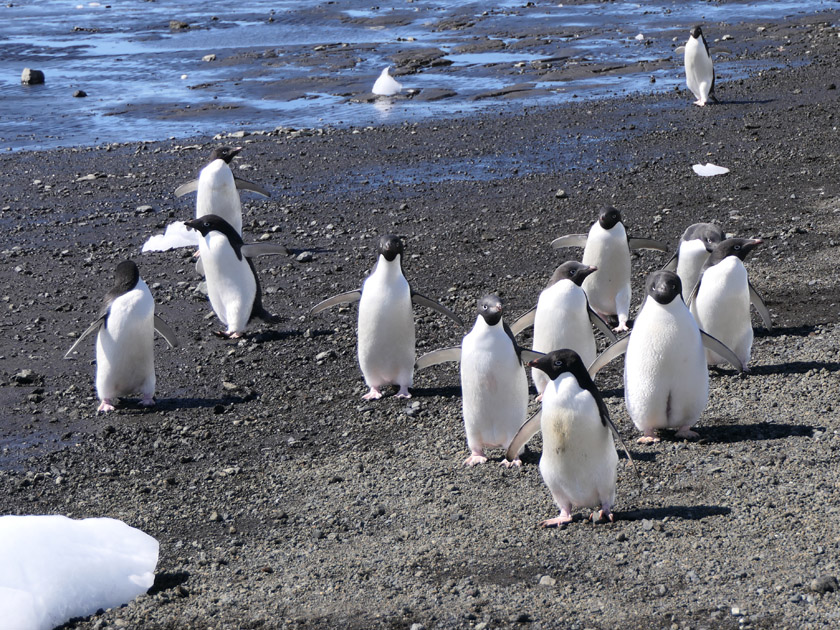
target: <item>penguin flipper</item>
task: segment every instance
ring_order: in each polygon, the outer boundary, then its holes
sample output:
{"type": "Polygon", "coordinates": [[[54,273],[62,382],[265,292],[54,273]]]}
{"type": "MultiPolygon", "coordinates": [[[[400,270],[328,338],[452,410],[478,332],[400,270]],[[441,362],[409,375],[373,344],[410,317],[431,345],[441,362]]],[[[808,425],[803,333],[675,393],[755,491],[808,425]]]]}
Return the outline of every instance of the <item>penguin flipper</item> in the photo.
{"type": "Polygon", "coordinates": [[[632,237],[627,239],[630,250],[641,249],[648,249],[667,252],[667,245],[660,241],[653,239],[632,237]]]}
{"type": "Polygon", "coordinates": [[[326,309],[339,304],[348,303],[352,303],[360,300],[361,296],[361,290],[359,289],[353,291],[347,292],[333,296],[319,303],[310,310],[310,315],[314,315],[326,309]]]}
{"type": "Polygon", "coordinates": [[[607,322],[601,317],[587,304],[587,308],[590,320],[593,325],[604,334],[604,336],[608,339],[610,343],[615,343],[618,339],[607,322]]]}
{"type": "Polygon", "coordinates": [[[103,314],[92,323],[90,325],[79,337],[69,350],[65,353],[64,358],[69,358],[69,355],[74,352],[84,339],[94,332],[98,332],[101,327],[105,324],[106,315],[103,314]]]}
{"type": "Polygon", "coordinates": [[[461,346],[456,346],[437,350],[428,353],[419,358],[415,364],[415,372],[424,369],[430,366],[446,362],[460,362],[461,358],[461,346]]]}
{"type": "Polygon", "coordinates": [[[676,272],[677,267],[678,263],[678,253],[675,252],[669,260],[665,264],[662,268],[663,271],[669,271],[676,272]]]}
{"type": "Polygon", "coordinates": [[[749,287],[750,300],[752,304],[756,309],[760,316],[765,327],[768,331],[772,329],[772,321],[770,313],[762,297],[750,282],[749,287]]]}
{"type": "Polygon", "coordinates": [[[630,335],[626,335],[604,350],[593,362],[588,369],[589,376],[593,378],[600,369],[604,367],[613,360],[617,358],[626,352],[630,335]]]}
{"type": "Polygon", "coordinates": [[[525,421],[525,422],[519,429],[507,449],[505,457],[507,461],[511,462],[517,459],[519,454],[526,444],[541,428],[541,409],[525,421]]]}
{"type": "Polygon", "coordinates": [[[195,270],[198,275],[202,277],[205,277],[205,275],[203,263],[201,258],[199,257],[196,262],[195,265],[195,270]]]}
{"type": "Polygon", "coordinates": [[[429,308],[438,312],[449,318],[463,328],[464,324],[460,317],[450,310],[437,302],[418,293],[412,292],[411,300],[415,304],[429,308]]]}
{"type": "Polygon", "coordinates": [[[290,254],[288,250],[285,246],[274,243],[253,243],[255,244],[242,245],[241,252],[245,257],[252,258],[264,255],[281,254],[286,255],[290,254]]]}
{"type": "Polygon", "coordinates": [[[536,309],[536,305],[515,321],[510,327],[512,333],[515,336],[527,329],[534,326],[536,309]]]}
{"type": "Polygon", "coordinates": [[[538,359],[544,355],[544,353],[527,349],[521,348],[519,349],[520,357],[521,361],[526,364],[530,362],[538,359]]]}
{"type": "Polygon", "coordinates": [[[570,247],[585,247],[587,239],[587,234],[570,234],[554,239],[551,243],[551,247],[555,249],[570,247]]]}
{"type": "Polygon", "coordinates": [[[270,193],[259,185],[237,177],[234,177],[235,185],[238,190],[244,190],[249,191],[267,198],[270,198],[270,193]]]}
{"type": "Polygon", "coordinates": [[[685,48],[687,48],[683,45],[684,46],[680,46],[674,49],[674,53],[677,54],[684,54],[685,52],[685,48]]]}
{"type": "Polygon", "coordinates": [[[198,179],[194,179],[181,185],[176,189],[174,193],[176,197],[180,197],[187,194],[192,192],[196,192],[198,188],[198,179]]]}
{"type": "Polygon", "coordinates": [[[744,367],[742,363],[735,353],[727,346],[722,342],[700,329],[703,344],[705,348],[714,352],[722,357],[740,372],[744,372],[744,367]]]}
{"type": "Polygon", "coordinates": [[[179,342],[172,328],[157,315],[154,315],[154,329],[161,335],[171,348],[179,346],[179,342]]]}

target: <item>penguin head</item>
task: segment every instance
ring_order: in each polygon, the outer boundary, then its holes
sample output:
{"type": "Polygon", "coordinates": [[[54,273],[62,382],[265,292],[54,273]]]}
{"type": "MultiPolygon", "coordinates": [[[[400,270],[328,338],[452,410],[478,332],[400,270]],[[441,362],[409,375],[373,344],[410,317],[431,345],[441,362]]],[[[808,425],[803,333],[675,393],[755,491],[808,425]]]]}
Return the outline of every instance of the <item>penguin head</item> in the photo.
{"type": "Polygon", "coordinates": [[[501,299],[495,295],[491,294],[483,297],[478,301],[478,312],[479,316],[483,317],[488,326],[496,326],[502,319],[503,308],[501,299]]]}
{"type": "Polygon", "coordinates": [[[617,209],[611,206],[606,206],[600,212],[598,222],[601,227],[606,230],[612,229],[617,223],[621,222],[621,214],[617,209]]]}
{"type": "Polygon", "coordinates": [[[720,227],[709,223],[698,223],[688,227],[682,237],[682,241],[701,240],[706,248],[707,252],[711,253],[717,244],[721,242],[724,238],[724,233],[720,227]]]}
{"type": "Polygon", "coordinates": [[[201,233],[205,237],[212,231],[218,231],[230,237],[234,235],[238,237],[236,230],[226,221],[217,215],[211,214],[207,214],[184,223],[187,228],[195,230],[201,233]]]}
{"type": "Polygon", "coordinates": [[[701,27],[698,25],[692,28],[690,32],[690,36],[695,39],[701,38],[703,35],[701,27]]]}
{"type": "Polygon", "coordinates": [[[232,160],[242,149],[242,147],[231,148],[224,146],[216,148],[211,152],[209,160],[211,162],[221,158],[225,163],[229,164],[232,160]]]}
{"type": "Polygon", "coordinates": [[[730,256],[736,256],[743,262],[754,248],[763,243],[762,239],[752,239],[733,238],[724,240],[717,244],[708,261],[708,267],[720,262],[730,256]]]}
{"type": "Polygon", "coordinates": [[[569,372],[573,374],[577,377],[582,373],[586,374],[586,367],[580,357],[574,350],[568,349],[558,349],[550,352],[528,363],[529,367],[538,369],[548,375],[551,380],[554,380],[564,372],[569,372]]]}
{"type": "Polygon", "coordinates": [[[404,247],[403,240],[399,236],[392,234],[387,234],[380,237],[378,253],[382,256],[389,262],[393,261],[397,255],[402,255],[404,251],[404,247]]]}
{"type": "Polygon", "coordinates": [[[129,291],[135,287],[140,278],[138,266],[132,260],[127,260],[118,264],[115,270],[114,277],[114,286],[112,290],[120,293],[124,293],[129,291]]]}
{"type": "Polygon", "coordinates": [[[597,267],[585,265],[575,261],[567,261],[558,267],[553,274],[548,284],[549,287],[562,280],[566,279],[570,280],[579,287],[585,278],[592,273],[597,271],[597,267]]]}
{"type": "Polygon", "coordinates": [[[646,284],[646,293],[657,302],[664,305],[669,304],[678,296],[681,296],[682,290],[682,285],[680,277],[675,273],[668,271],[656,271],[648,276],[646,284]]]}

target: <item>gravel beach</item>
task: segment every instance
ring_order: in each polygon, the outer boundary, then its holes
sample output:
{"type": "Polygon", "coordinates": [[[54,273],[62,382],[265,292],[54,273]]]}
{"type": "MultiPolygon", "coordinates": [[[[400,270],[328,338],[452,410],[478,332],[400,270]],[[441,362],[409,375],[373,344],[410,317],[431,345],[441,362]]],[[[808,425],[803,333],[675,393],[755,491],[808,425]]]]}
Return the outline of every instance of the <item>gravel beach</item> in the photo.
{"type": "MultiPolygon", "coordinates": [[[[761,60],[771,67],[716,87],[721,104],[695,108],[686,90],[533,109],[524,101],[500,112],[415,124],[343,129],[282,129],[229,137],[0,154],[3,183],[0,193],[2,306],[0,353],[0,513],[114,517],[157,537],[162,549],[154,588],[126,606],[70,622],[64,628],[220,629],[225,628],[628,628],[834,628],[840,626],[840,423],[837,412],[840,285],[835,271],[840,243],[840,32],[837,11],[781,24],[733,24],[731,48],[750,33],[744,62],[761,60]],[[557,511],[537,469],[541,440],[533,439],[519,469],[504,469],[497,450],[487,464],[467,469],[457,366],[444,364],[416,374],[412,398],[367,402],[355,355],[355,305],[308,316],[309,308],[328,296],[358,287],[374,262],[378,235],[390,231],[406,237],[404,272],[416,290],[458,312],[471,328],[478,297],[494,291],[505,300],[508,322],[532,307],[555,266],[581,252],[550,250],[553,237],[587,230],[605,203],[621,209],[629,234],[667,240],[672,250],[687,225],[711,220],[737,236],[764,239],[746,266],[773,314],[774,330],[764,330],[758,317],[750,373],[711,369],[709,404],[696,428],[701,439],[639,446],[623,400],[620,360],[601,372],[596,381],[640,471],[640,482],[620,458],[614,523],[591,525],[579,509],[574,522],[559,530],[537,526],[557,511]],[[272,191],[270,200],[243,193],[244,240],[282,243],[290,254],[256,259],[267,309],[283,318],[278,325],[253,324],[243,340],[223,341],[187,249],[140,255],[141,243],[171,222],[192,217],[194,197],[174,198],[175,187],[194,177],[215,145],[243,145],[234,171],[272,191]],[[174,350],[157,341],[158,405],[146,410],[129,398],[110,414],[96,414],[92,338],[73,361],[61,357],[94,318],[118,261],[135,259],[157,302],[157,313],[177,331],[182,344],[174,350]],[[726,176],[697,178],[690,165],[710,162],[732,169],[726,176]]],[[[417,354],[458,343],[465,333],[437,313],[417,308],[417,354]]],[[[640,304],[646,274],[662,266],[668,255],[647,251],[633,257],[633,313],[640,304]]]]}

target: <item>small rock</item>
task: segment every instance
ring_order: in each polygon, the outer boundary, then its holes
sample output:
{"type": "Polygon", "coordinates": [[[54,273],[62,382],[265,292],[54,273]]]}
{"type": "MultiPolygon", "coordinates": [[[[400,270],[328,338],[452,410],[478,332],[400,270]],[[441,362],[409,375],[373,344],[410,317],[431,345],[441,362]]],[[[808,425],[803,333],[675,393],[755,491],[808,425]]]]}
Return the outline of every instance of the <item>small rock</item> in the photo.
{"type": "Polygon", "coordinates": [[[73,97],[78,98],[83,98],[87,96],[86,92],[82,90],[77,90],[73,92],[73,97]]]}
{"type": "Polygon", "coordinates": [[[653,523],[651,520],[647,519],[643,519],[642,522],[642,526],[645,531],[649,531],[653,529],[653,523]]]}
{"type": "Polygon", "coordinates": [[[135,211],[138,213],[144,213],[153,212],[154,208],[150,205],[143,205],[136,207],[135,211]]]}
{"type": "Polygon", "coordinates": [[[40,379],[39,375],[30,369],[22,369],[13,376],[12,379],[17,385],[29,385],[40,379]]]}
{"type": "Polygon", "coordinates": [[[742,613],[740,608],[738,607],[732,607],[730,613],[734,616],[740,616],[742,613]]]}
{"type": "Polygon", "coordinates": [[[827,592],[834,592],[840,590],[840,584],[838,584],[838,579],[834,576],[821,576],[811,580],[810,587],[812,591],[823,594],[827,592]]]}
{"type": "Polygon", "coordinates": [[[169,28],[172,30],[183,30],[191,28],[188,23],[177,20],[171,20],[169,23],[169,28]]]}
{"type": "Polygon", "coordinates": [[[313,254],[308,251],[304,251],[296,256],[296,261],[302,263],[311,262],[313,259],[313,254]]]}
{"type": "Polygon", "coordinates": [[[623,542],[627,540],[627,537],[625,533],[622,532],[617,535],[616,540],[619,542],[623,542]]]}
{"type": "Polygon", "coordinates": [[[214,510],[210,515],[209,517],[209,521],[212,522],[219,522],[222,520],[220,516],[217,511],[214,510]]]}
{"type": "Polygon", "coordinates": [[[222,384],[222,388],[226,391],[234,391],[238,389],[239,387],[238,385],[229,381],[223,381],[222,384]]]}
{"type": "Polygon", "coordinates": [[[24,68],[21,77],[21,83],[27,85],[45,84],[45,76],[43,71],[28,68],[24,68]]]}
{"type": "Polygon", "coordinates": [[[531,616],[527,613],[521,613],[516,616],[512,619],[516,623],[530,623],[532,620],[531,616]]]}
{"type": "Polygon", "coordinates": [[[415,623],[410,626],[410,630],[426,630],[426,626],[421,623],[415,623]]]}
{"type": "Polygon", "coordinates": [[[216,60],[216,55],[214,54],[209,54],[202,57],[202,61],[205,62],[211,62],[216,60]]]}
{"type": "Polygon", "coordinates": [[[555,194],[555,197],[559,199],[563,199],[567,198],[567,194],[565,190],[561,189],[558,189],[555,194]]]}
{"type": "Polygon", "coordinates": [[[544,575],[539,579],[539,584],[543,586],[552,586],[556,585],[556,579],[555,579],[548,575],[544,575]]]}
{"type": "Polygon", "coordinates": [[[336,355],[334,350],[331,349],[317,354],[315,357],[316,362],[319,361],[323,361],[335,357],[336,355]]]}

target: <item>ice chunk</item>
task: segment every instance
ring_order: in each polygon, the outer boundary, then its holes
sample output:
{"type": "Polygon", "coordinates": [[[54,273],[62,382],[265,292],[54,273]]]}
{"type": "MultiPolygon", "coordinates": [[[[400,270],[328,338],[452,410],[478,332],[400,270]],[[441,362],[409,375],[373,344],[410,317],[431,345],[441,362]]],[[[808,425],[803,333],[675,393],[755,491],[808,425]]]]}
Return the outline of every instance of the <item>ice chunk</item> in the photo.
{"type": "Polygon", "coordinates": [[[160,544],[154,538],[118,520],[107,518],[94,518],[75,520],[56,515],[39,516],[0,516],[0,627],[24,630],[51,630],[72,618],[90,615],[98,610],[122,605],[144,593],[153,585],[160,544]]]}
{"type": "Polygon", "coordinates": [[[151,237],[145,242],[142,248],[141,252],[156,251],[165,251],[176,248],[185,247],[198,247],[200,238],[200,232],[187,228],[184,222],[173,222],[167,226],[164,234],[158,234],[151,237]]]}
{"type": "Polygon", "coordinates": [[[390,66],[387,66],[381,73],[374,84],[372,89],[372,93],[378,95],[391,96],[395,95],[401,91],[403,85],[398,82],[389,74],[390,66]]]}
{"type": "Polygon", "coordinates": [[[729,169],[709,163],[705,164],[706,165],[696,164],[691,167],[697,175],[705,177],[725,174],[729,172],[729,169]]]}

